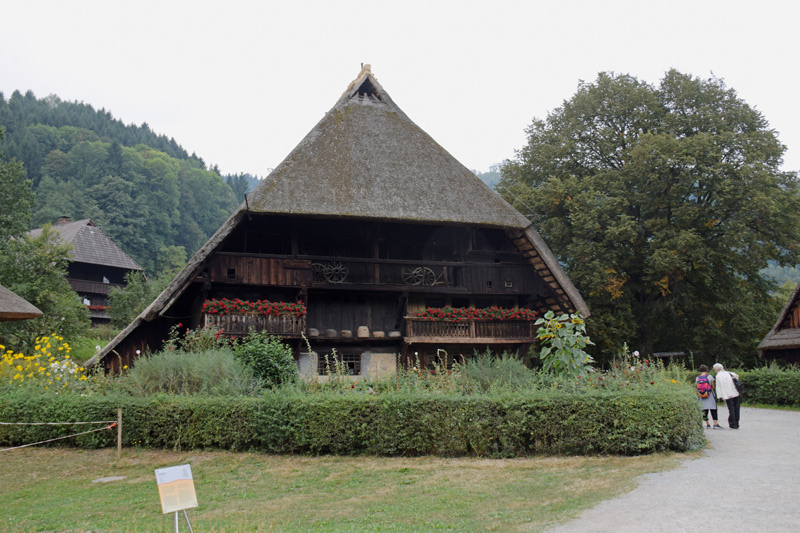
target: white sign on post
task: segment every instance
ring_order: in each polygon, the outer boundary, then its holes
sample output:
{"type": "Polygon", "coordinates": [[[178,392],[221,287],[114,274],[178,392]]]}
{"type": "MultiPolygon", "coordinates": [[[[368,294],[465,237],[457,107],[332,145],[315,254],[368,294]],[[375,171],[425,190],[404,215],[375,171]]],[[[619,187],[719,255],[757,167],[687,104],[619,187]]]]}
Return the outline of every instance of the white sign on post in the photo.
{"type": "Polygon", "coordinates": [[[198,507],[190,465],[186,465],[157,469],[155,471],[158,489],[162,507],[163,514],[180,511],[185,509],[198,507]]]}

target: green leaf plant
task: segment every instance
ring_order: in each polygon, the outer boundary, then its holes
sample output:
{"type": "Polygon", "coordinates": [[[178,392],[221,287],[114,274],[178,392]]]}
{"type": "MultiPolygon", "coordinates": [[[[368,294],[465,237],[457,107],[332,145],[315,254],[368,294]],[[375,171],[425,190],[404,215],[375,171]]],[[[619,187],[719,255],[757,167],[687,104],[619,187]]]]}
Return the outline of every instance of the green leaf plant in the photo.
{"type": "Polygon", "coordinates": [[[581,375],[594,360],[584,349],[588,344],[594,344],[586,334],[585,321],[577,314],[563,314],[558,316],[552,311],[548,311],[534,323],[539,326],[537,333],[537,340],[541,343],[542,347],[539,355],[542,361],[544,370],[552,372],[559,377],[573,378],[581,375]]]}

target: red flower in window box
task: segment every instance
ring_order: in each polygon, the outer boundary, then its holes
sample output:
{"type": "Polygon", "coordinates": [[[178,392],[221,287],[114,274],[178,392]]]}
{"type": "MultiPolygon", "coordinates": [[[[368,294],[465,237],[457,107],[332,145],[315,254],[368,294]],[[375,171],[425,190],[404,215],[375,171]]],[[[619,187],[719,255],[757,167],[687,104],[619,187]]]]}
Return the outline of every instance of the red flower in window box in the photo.
{"type": "Polygon", "coordinates": [[[232,300],[226,299],[218,299],[206,300],[202,306],[203,313],[225,315],[234,313],[241,314],[248,314],[272,316],[293,315],[300,317],[306,315],[306,308],[304,302],[271,302],[267,300],[259,300],[254,302],[237,299],[232,300]]]}

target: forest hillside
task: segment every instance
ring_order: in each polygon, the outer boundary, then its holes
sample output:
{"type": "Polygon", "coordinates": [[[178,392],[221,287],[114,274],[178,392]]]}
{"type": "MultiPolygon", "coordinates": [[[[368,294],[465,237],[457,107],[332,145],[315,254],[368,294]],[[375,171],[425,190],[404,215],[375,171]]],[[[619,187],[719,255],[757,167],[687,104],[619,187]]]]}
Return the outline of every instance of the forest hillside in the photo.
{"type": "Polygon", "coordinates": [[[30,90],[24,95],[16,90],[8,99],[0,92],[0,127],[5,128],[5,136],[0,142],[0,154],[9,159],[15,158],[22,162],[36,196],[31,225],[34,229],[66,215],[74,220],[90,218],[122,248],[151,274],[173,266],[196,251],[232,212],[255,181],[248,175],[228,176],[226,181],[216,168],[209,169],[201,158],[189,154],[173,139],[154,133],[145,122],[141,126],[127,125],[104,110],[96,110],[89,104],[63,101],[53,95],[39,100],[30,90]]]}

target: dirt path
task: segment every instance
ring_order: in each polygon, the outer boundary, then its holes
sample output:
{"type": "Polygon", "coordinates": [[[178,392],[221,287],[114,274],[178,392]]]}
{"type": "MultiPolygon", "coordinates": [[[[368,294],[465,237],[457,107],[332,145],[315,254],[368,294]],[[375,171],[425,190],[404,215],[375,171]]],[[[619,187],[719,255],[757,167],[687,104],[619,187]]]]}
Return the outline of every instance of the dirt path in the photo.
{"type": "Polygon", "coordinates": [[[643,476],[635,489],[622,497],[604,502],[580,515],[576,520],[547,531],[554,532],[621,532],[636,531],[659,532],[711,532],[800,531],[800,412],[745,408],[741,409],[741,430],[727,429],[727,409],[721,405],[718,416],[725,430],[706,430],[709,446],[702,458],[686,461],[676,470],[643,476]]]}

